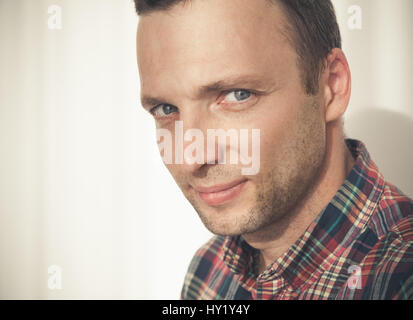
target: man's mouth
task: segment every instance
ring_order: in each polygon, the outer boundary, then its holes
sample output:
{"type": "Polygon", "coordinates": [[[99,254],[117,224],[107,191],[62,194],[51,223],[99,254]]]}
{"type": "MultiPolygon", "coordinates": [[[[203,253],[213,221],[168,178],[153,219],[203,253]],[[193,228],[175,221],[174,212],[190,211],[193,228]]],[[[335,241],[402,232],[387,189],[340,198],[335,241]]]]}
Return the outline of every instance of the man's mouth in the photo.
{"type": "Polygon", "coordinates": [[[193,188],[197,191],[199,196],[204,202],[210,206],[218,206],[229,202],[238,196],[244,188],[248,181],[246,178],[241,180],[237,180],[229,183],[216,185],[208,187],[197,186],[193,188]]]}

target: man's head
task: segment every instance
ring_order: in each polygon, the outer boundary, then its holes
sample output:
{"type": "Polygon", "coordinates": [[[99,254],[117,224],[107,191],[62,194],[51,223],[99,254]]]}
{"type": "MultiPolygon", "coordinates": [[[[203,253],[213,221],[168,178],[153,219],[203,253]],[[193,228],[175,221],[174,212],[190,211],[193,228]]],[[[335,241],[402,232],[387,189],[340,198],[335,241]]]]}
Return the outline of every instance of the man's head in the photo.
{"type": "Polygon", "coordinates": [[[204,163],[190,165],[168,164],[168,169],[209,230],[217,234],[233,235],[253,233],[273,223],[293,210],[316,183],[324,167],[329,126],[339,121],[347,106],[350,93],[348,66],[340,49],[340,36],[331,1],[243,0],[220,0],[152,1],[134,0],[140,17],[137,38],[138,60],[143,106],[154,115],[158,128],[164,128],[174,132],[176,120],[183,121],[184,129],[197,128],[204,132],[208,129],[261,129],[260,171],[256,176],[241,176],[241,166],[209,163],[206,154],[204,163]],[[217,195],[213,191],[224,184],[231,184],[241,182],[241,184],[217,195]],[[225,192],[229,194],[229,200],[219,205],[212,205],[214,197],[225,197],[225,192]]]}

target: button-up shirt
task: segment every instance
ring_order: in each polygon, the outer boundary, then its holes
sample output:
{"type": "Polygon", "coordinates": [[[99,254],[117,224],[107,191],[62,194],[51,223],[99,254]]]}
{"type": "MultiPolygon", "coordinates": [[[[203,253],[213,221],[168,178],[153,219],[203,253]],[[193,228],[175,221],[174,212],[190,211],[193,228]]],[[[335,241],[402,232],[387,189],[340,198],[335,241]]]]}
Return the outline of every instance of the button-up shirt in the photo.
{"type": "Polygon", "coordinates": [[[186,275],[181,295],[181,299],[229,299],[233,300],[256,299],[413,299],[413,200],[404,195],[397,187],[386,181],[371,158],[364,144],[358,140],[346,139],[346,143],[356,161],[350,173],[330,202],[289,249],[279,257],[260,274],[255,271],[260,251],[253,248],[240,236],[215,236],[197,251],[191,262],[186,275]]]}

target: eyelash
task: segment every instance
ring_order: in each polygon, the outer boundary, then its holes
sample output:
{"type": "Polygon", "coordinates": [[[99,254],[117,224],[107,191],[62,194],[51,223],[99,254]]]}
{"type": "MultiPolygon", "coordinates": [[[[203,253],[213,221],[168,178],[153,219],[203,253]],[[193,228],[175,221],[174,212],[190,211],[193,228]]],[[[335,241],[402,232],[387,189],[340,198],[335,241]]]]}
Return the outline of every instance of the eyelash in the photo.
{"type": "MultiPolygon", "coordinates": [[[[221,100],[219,102],[223,101],[225,97],[232,93],[239,91],[244,91],[249,93],[251,95],[246,100],[242,101],[239,102],[239,104],[245,103],[245,102],[249,101],[252,96],[256,96],[260,93],[253,90],[248,89],[236,88],[238,89],[233,89],[225,91],[222,92],[219,96],[219,97],[223,96],[223,99],[219,99],[221,100]]],[[[172,105],[165,103],[152,107],[150,110],[150,113],[155,116],[154,113],[157,108],[164,106],[171,106],[177,109],[179,109],[178,108],[172,105]]],[[[238,104],[235,102],[231,103],[224,103],[222,104],[227,105],[238,104]]],[[[168,115],[160,117],[160,118],[164,118],[168,117],[168,115]]]]}

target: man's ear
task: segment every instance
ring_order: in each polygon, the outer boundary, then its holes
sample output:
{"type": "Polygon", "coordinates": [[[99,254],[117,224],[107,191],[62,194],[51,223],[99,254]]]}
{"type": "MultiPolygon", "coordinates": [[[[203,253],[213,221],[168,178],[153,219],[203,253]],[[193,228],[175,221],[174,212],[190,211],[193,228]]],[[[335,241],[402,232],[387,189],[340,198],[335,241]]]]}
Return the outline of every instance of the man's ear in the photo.
{"type": "Polygon", "coordinates": [[[346,57],[341,49],[335,48],[330,53],[327,58],[326,65],[322,76],[323,80],[322,84],[324,88],[325,116],[326,123],[332,122],[342,117],[346,110],[349,103],[351,92],[351,74],[346,57]]]}

